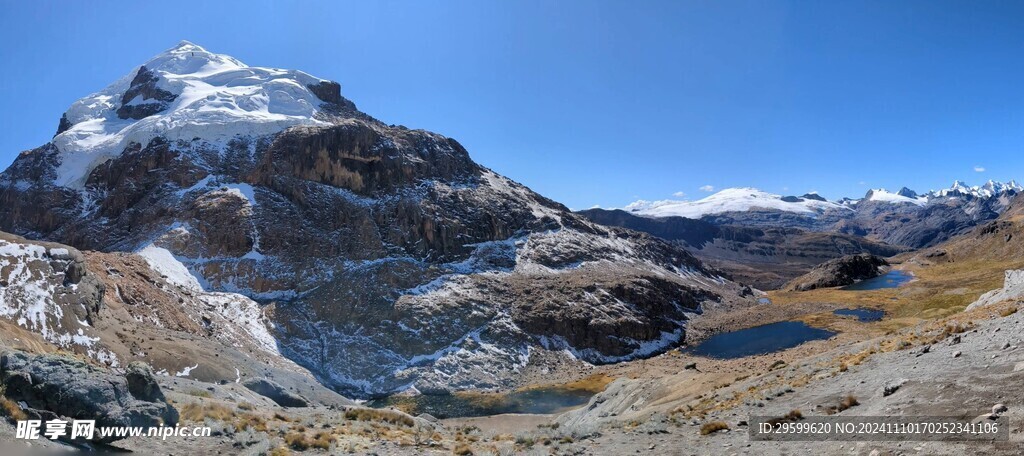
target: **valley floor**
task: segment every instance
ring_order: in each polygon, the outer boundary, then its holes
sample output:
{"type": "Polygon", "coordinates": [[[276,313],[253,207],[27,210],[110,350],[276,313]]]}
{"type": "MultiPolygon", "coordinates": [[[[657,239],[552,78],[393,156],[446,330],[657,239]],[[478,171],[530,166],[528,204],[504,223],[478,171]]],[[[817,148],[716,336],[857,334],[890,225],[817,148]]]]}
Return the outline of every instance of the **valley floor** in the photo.
{"type": "MultiPolygon", "coordinates": [[[[808,342],[781,352],[735,359],[717,359],[694,356],[685,350],[673,350],[649,359],[596,367],[567,359],[562,352],[537,352],[520,383],[521,388],[558,385],[601,391],[586,406],[558,415],[506,415],[438,420],[425,416],[413,417],[399,411],[365,409],[346,405],[282,408],[235,384],[213,385],[182,378],[160,377],[159,382],[187,424],[205,424],[214,428],[214,437],[164,440],[134,437],[114,443],[114,447],[144,454],[475,454],[864,454],[1020,454],[1024,449],[1024,395],[1019,386],[1024,364],[1024,314],[1013,301],[965,312],[960,310],[981,293],[997,286],[1003,268],[1017,265],[996,262],[983,266],[945,262],[928,263],[909,256],[899,267],[915,273],[915,280],[899,288],[858,292],[828,289],[800,293],[774,292],[767,294],[771,302],[748,308],[734,307],[711,308],[692,321],[686,342],[691,345],[717,333],[780,321],[798,320],[838,332],[833,338],[808,342]],[[1011,424],[1009,443],[880,442],[751,442],[746,424],[752,415],[783,416],[797,409],[803,417],[824,415],[850,396],[857,404],[837,414],[844,416],[925,415],[976,418],[1004,403],[1011,424]],[[887,311],[884,321],[868,323],[833,315],[835,308],[872,307],[887,311]],[[728,429],[702,436],[703,425],[721,421],[728,429]],[[891,395],[884,394],[887,385],[900,385],[891,395]]],[[[0,440],[11,441],[13,425],[0,424],[0,440]]],[[[36,446],[51,447],[60,445],[41,441],[36,446]]]]}

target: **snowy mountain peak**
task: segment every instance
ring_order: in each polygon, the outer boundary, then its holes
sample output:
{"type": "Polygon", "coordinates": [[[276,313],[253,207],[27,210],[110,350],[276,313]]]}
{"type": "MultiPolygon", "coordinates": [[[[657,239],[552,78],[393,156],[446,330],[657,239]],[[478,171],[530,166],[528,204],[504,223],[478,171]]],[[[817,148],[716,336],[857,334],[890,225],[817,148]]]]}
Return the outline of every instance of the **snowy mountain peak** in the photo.
{"type": "Polygon", "coordinates": [[[299,71],[249,66],[230,56],[213,53],[188,41],[183,42],[157,55],[101,91],[76,101],[62,117],[60,127],[52,142],[60,152],[61,163],[54,184],[72,188],[81,188],[92,169],[109,158],[119,155],[129,143],[146,144],[158,135],[170,141],[183,141],[194,146],[221,148],[234,138],[270,135],[296,125],[313,125],[325,123],[317,118],[323,104],[341,102],[340,85],[299,71]]]}
{"type": "Polygon", "coordinates": [[[927,203],[927,197],[919,197],[913,191],[903,187],[899,192],[893,193],[881,188],[869,190],[866,194],[864,200],[867,201],[875,201],[889,203],[907,203],[919,205],[923,205],[927,203]]]}
{"type": "Polygon", "coordinates": [[[898,195],[903,196],[909,198],[916,198],[919,196],[914,190],[908,189],[910,188],[903,186],[897,193],[898,195]]]}
{"type": "Polygon", "coordinates": [[[173,47],[153,57],[143,65],[151,70],[178,75],[202,73],[203,69],[222,71],[229,69],[247,68],[248,66],[231,56],[211,53],[202,47],[184,40],[173,47]]]}
{"type": "Polygon", "coordinates": [[[816,194],[808,194],[803,197],[783,196],[748,187],[724,189],[703,199],[695,201],[678,201],[672,200],[652,201],[636,201],[623,209],[638,215],[653,217],[677,216],[696,219],[703,216],[728,212],[740,212],[761,209],[800,213],[811,215],[818,214],[830,209],[849,209],[843,206],[826,200],[816,194]]]}
{"type": "Polygon", "coordinates": [[[748,187],[728,188],[705,198],[695,201],[664,200],[656,201],[639,200],[628,205],[622,209],[634,214],[649,217],[660,217],[677,216],[697,219],[704,216],[732,212],[744,212],[754,210],[772,210],[804,214],[814,216],[831,209],[854,210],[860,203],[871,202],[924,206],[934,199],[967,196],[986,198],[1001,195],[1008,191],[1019,192],[1024,191],[1024,187],[1013,181],[1004,183],[991,180],[980,186],[969,186],[961,181],[955,181],[951,187],[943,190],[920,194],[904,186],[895,193],[882,188],[871,189],[860,200],[847,198],[837,201],[830,201],[813,192],[807,193],[801,196],[783,196],[748,187]]]}
{"type": "Polygon", "coordinates": [[[956,180],[949,188],[937,191],[930,192],[928,196],[935,197],[945,197],[970,196],[984,198],[989,198],[1009,191],[1018,192],[1024,191],[1024,187],[1020,185],[1014,180],[1005,183],[991,180],[980,186],[969,186],[960,180],[956,180]]]}

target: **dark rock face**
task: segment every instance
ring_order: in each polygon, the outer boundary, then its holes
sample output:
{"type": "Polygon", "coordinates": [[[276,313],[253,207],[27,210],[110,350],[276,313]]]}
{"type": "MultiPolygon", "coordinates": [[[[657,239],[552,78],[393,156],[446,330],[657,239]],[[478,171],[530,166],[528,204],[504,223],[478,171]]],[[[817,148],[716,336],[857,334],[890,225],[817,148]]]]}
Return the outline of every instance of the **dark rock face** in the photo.
{"type": "Polygon", "coordinates": [[[425,132],[402,130],[383,131],[363,122],[346,123],[328,127],[294,128],[277,137],[259,164],[251,179],[258,183],[270,186],[275,178],[294,178],[324,184],[367,196],[404,187],[423,180],[438,180],[445,181],[462,180],[480,171],[479,167],[469,159],[468,153],[454,140],[425,132]]]}
{"type": "Polygon", "coordinates": [[[138,120],[160,112],[167,108],[168,104],[175,99],[176,95],[158,87],[159,77],[142,65],[131,83],[130,88],[122,95],[121,106],[117,111],[118,117],[122,119],[133,119],[138,120]],[[138,98],[140,102],[132,103],[138,98]],[[146,104],[142,102],[152,100],[146,104]]]}
{"type": "Polygon", "coordinates": [[[322,81],[317,84],[307,85],[310,91],[320,99],[325,102],[339,104],[343,103],[343,99],[341,95],[341,88],[339,83],[332,81],[322,81]]]}
{"type": "Polygon", "coordinates": [[[898,195],[910,198],[917,198],[918,194],[914,191],[906,187],[902,187],[897,193],[898,195]]]}
{"type": "Polygon", "coordinates": [[[308,407],[309,403],[305,399],[298,395],[288,391],[282,386],[270,380],[263,378],[246,381],[244,384],[245,387],[254,392],[270,399],[279,405],[285,407],[308,407]]]}
{"type": "MultiPolygon", "coordinates": [[[[8,352],[0,355],[0,380],[5,388],[5,395],[12,400],[24,402],[29,407],[27,411],[46,419],[61,417],[76,419],[95,419],[97,426],[137,426],[145,428],[162,425],[173,426],[178,422],[178,412],[163,399],[150,400],[162,395],[157,387],[150,392],[150,398],[135,397],[126,378],[68,357],[45,355],[34,356],[18,352],[8,352]]],[[[133,376],[135,385],[140,382],[155,385],[151,372],[147,379],[141,370],[135,370],[133,376]]],[[[115,441],[118,437],[108,437],[104,442],[115,441]]]]}
{"type": "Polygon", "coordinates": [[[66,114],[62,114],[61,118],[59,122],[58,128],[54,136],[58,135],[71,128],[73,125],[67,118],[66,114]]]}
{"type": "Polygon", "coordinates": [[[885,259],[869,254],[847,256],[829,261],[817,266],[810,272],[792,281],[786,289],[796,291],[806,291],[814,289],[849,285],[859,281],[879,276],[882,272],[884,267],[889,264],[885,259]]]}

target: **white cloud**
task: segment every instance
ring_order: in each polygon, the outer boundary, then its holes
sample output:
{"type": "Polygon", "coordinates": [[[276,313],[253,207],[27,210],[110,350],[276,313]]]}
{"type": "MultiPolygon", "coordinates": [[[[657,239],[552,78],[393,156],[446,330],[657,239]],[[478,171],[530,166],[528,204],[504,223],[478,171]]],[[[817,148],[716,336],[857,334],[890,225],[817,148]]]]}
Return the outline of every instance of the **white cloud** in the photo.
{"type": "Polygon", "coordinates": [[[677,197],[685,197],[686,195],[686,193],[681,191],[678,191],[674,193],[673,192],[672,196],[677,197]]]}
{"type": "Polygon", "coordinates": [[[858,184],[864,186],[862,185],[866,185],[868,184],[864,181],[859,181],[858,184]]]}
{"type": "Polygon", "coordinates": [[[705,185],[701,187],[698,189],[705,192],[713,192],[714,190],[714,186],[710,185],[705,185]]]}
{"type": "Polygon", "coordinates": [[[783,186],[782,189],[784,191],[788,191],[789,189],[789,187],[787,186],[783,186]]]}
{"type": "Polygon", "coordinates": [[[974,168],[973,168],[975,172],[979,172],[980,173],[985,171],[986,170],[984,167],[976,165],[974,168]]]}

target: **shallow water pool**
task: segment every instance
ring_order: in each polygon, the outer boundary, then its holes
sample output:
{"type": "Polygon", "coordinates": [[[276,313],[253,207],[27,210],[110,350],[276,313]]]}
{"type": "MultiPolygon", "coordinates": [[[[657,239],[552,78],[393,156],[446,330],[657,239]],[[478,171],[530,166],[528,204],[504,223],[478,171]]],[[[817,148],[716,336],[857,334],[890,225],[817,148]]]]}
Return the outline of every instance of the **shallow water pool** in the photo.
{"type": "Polygon", "coordinates": [[[833,312],[835,315],[846,316],[852,316],[857,317],[858,320],[862,322],[870,322],[879,321],[884,317],[885,312],[881,310],[868,308],[854,308],[852,309],[838,309],[833,312]]]}
{"type": "Polygon", "coordinates": [[[770,353],[794,347],[809,341],[827,339],[836,334],[835,332],[813,327],[799,321],[784,321],[715,335],[694,346],[686,351],[698,355],[716,358],[729,359],[770,353]]]}
{"type": "Polygon", "coordinates": [[[846,290],[864,291],[898,287],[908,282],[913,279],[913,274],[909,272],[900,270],[891,270],[883,275],[852,284],[841,289],[846,290]]]}
{"type": "Polygon", "coordinates": [[[395,395],[369,401],[367,405],[373,407],[386,407],[393,406],[414,415],[426,413],[438,418],[473,417],[512,413],[531,414],[541,414],[560,413],[586,404],[595,393],[585,390],[553,387],[532,389],[513,392],[508,394],[458,393],[447,395],[395,395]]]}

